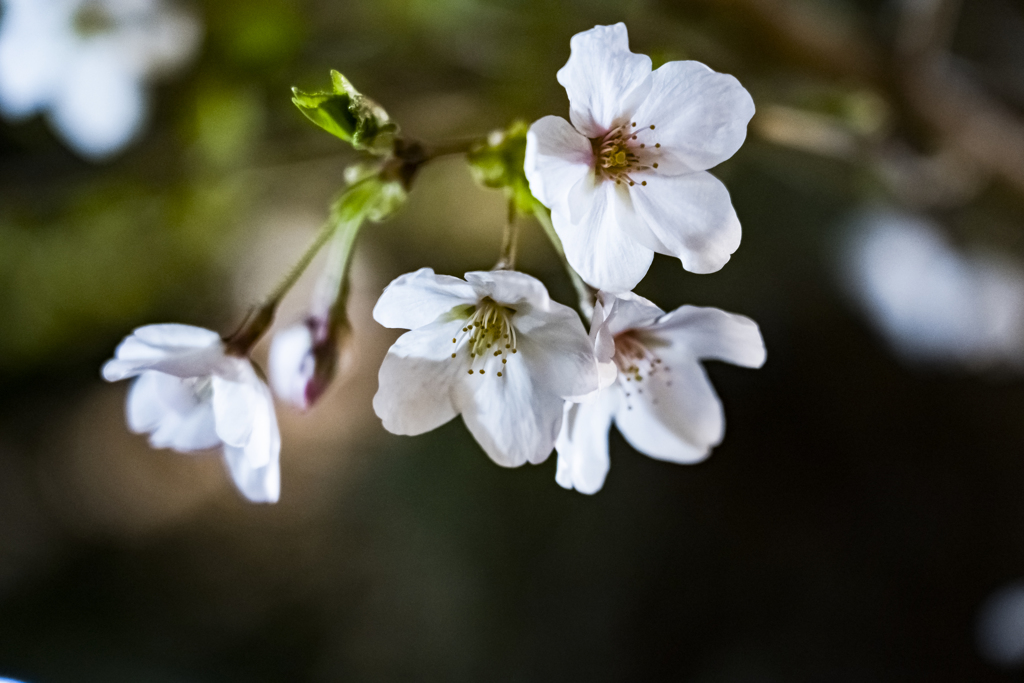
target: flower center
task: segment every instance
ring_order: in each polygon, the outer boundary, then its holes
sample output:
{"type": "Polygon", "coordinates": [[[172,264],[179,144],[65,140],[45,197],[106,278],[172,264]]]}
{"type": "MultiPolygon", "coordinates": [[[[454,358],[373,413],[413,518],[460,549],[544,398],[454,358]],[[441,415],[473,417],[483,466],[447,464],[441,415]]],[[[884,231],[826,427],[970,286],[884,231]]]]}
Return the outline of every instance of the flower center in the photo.
{"type": "Polygon", "coordinates": [[[212,376],[203,376],[201,377],[192,377],[182,379],[183,384],[191,393],[194,400],[198,404],[211,400],[213,392],[212,383],[212,376]]]}
{"type": "Polygon", "coordinates": [[[485,375],[488,362],[494,365],[500,357],[500,365],[495,373],[497,377],[504,377],[509,354],[517,354],[517,337],[515,328],[512,323],[512,317],[516,312],[514,308],[497,303],[489,297],[484,297],[477,305],[471,308],[467,323],[452,341],[455,349],[450,357],[455,358],[460,354],[468,352],[470,357],[470,367],[468,374],[485,375]],[[479,363],[480,367],[474,370],[474,366],[479,363]]]}
{"type": "Polygon", "coordinates": [[[643,394],[643,381],[662,378],[671,387],[671,379],[663,376],[671,370],[651,349],[651,347],[664,344],[657,339],[643,338],[633,329],[615,336],[614,362],[618,370],[617,381],[625,393],[628,409],[632,409],[629,399],[634,391],[638,394],[643,394]]]}
{"type": "MultiPolygon", "coordinates": [[[[594,151],[595,169],[602,177],[615,180],[617,184],[627,183],[632,187],[638,183],[630,176],[632,172],[658,168],[658,163],[651,160],[662,145],[648,138],[656,127],[652,125],[639,127],[636,122],[630,122],[610,131],[600,138],[590,140],[594,151]],[[644,135],[644,142],[638,139],[644,135]]],[[[646,186],[647,181],[640,181],[640,186],[646,186]]]]}

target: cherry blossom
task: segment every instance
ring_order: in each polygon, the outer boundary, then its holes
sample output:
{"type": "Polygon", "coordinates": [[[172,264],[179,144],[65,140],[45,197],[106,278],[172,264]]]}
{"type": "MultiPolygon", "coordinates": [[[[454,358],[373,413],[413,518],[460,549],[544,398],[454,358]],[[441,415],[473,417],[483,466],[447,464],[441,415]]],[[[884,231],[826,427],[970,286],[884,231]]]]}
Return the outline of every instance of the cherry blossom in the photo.
{"type": "Polygon", "coordinates": [[[610,292],[629,292],[645,275],[656,252],[678,257],[687,271],[706,274],[720,269],[740,245],[741,228],[726,187],[706,171],[732,156],[742,144],[755,107],[749,94],[734,77],[717,73],[696,61],[671,61],[652,71],[651,58],[630,52],[626,27],[622,24],[599,26],[571,38],[571,57],[556,77],[569,96],[571,124],[558,116],[547,116],[535,122],[528,132],[525,170],[533,195],[552,211],[552,220],[570,263],[590,285],[610,292]]]}
{"type": "Polygon", "coordinates": [[[233,480],[243,495],[253,502],[276,502],[280,494],[279,458],[281,442],[272,397],[248,358],[231,355],[219,335],[205,328],[176,324],[162,324],[139,327],[118,346],[114,358],[104,365],[102,373],[107,382],[136,377],[127,399],[127,423],[132,432],[149,434],[150,444],[155,448],[170,448],[180,453],[220,447],[233,480]]]}
{"type": "Polygon", "coordinates": [[[556,480],[561,486],[590,494],[601,489],[609,468],[608,433],[613,421],[632,447],[652,458],[679,463],[695,463],[707,457],[724,436],[723,408],[702,366],[701,360],[720,360],[747,367],[761,367],[767,355],[758,326],[748,318],[713,308],[683,306],[667,314],[648,300],[631,293],[615,295],[601,291],[594,315],[591,338],[601,370],[601,389],[577,402],[565,402],[563,426],[556,442],[558,457],[556,480]]]}
{"type": "Polygon", "coordinates": [[[562,420],[562,404],[566,397],[588,394],[598,388],[597,371],[593,350],[579,317],[572,309],[551,300],[543,284],[531,276],[515,271],[469,272],[464,279],[436,274],[428,267],[399,277],[387,287],[374,309],[374,318],[386,327],[408,329],[389,350],[379,372],[379,388],[372,403],[385,428],[396,434],[415,435],[430,431],[461,414],[468,429],[495,463],[509,467],[542,462],[550,455],[562,420]]]}

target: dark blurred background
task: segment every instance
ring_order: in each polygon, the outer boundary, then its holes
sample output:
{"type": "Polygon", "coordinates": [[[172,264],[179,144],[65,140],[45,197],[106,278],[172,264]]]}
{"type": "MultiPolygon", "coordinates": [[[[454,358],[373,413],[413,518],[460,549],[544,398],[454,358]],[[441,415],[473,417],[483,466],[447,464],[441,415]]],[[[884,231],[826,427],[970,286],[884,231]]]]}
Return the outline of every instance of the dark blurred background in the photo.
{"type": "MultiPolygon", "coordinates": [[[[150,85],[147,124],[127,148],[99,162],[76,155],[42,116],[0,123],[0,674],[33,683],[279,681],[685,681],[693,683],[1017,681],[1024,650],[1024,608],[997,604],[1024,574],[1024,328],[1020,324],[1024,230],[1024,7],[1010,0],[653,0],[626,3],[601,0],[212,0],[185,5],[203,30],[189,61],[150,85]],[[501,193],[478,188],[459,158],[427,166],[398,218],[365,230],[358,246],[354,289],[355,359],[351,375],[305,416],[278,406],[284,439],[282,501],[271,507],[248,505],[232,489],[217,453],[185,456],[151,449],[122,423],[126,385],[104,385],[98,368],[133,326],[175,320],[228,332],[305,248],[356,154],[306,121],[290,102],[289,87],[322,88],[332,67],[385,106],[409,136],[434,141],[464,137],[569,109],[555,77],[578,31],[622,20],[628,24],[632,49],[663,61],[695,58],[741,79],[759,107],[743,149],[713,172],[726,182],[744,227],[743,245],[721,273],[685,274],[676,260],[659,257],[638,291],[668,310],[688,302],[743,313],[762,325],[769,362],[757,372],[714,363],[707,368],[727,410],[727,437],[706,462],[686,467],[649,460],[612,433],[612,467],[605,488],[592,498],[556,486],[553,462],[506,471],[489,462],[458,420],[420,438],[386,434],[370,408],[378,364],[395,334],[374,324],[369,309],[387,281],[426,264],[451,275],[493,264],[505,210],[501,193]],[[849,245],[860,227],[910,221],[945,245],[901,286],[849,245]],[[976,342],[965,316],[999,308],[997,342],[976,342]],[[980,252],[1001,263],[1002,290],[984,289],[980,252]],[[927,310],[909,329],[891,318],[927,310]],[[936,260],[957,266],[936,274],[926,266],[936,260]],[[961,333],[943,347],[943,329],[961,333]]],[[[572,288],[536,224],[525,225],[519,267],[545,280],[556,299],[572,304],[572,288]]],[[[289,299],[279,324],[300,319],[311,287],[308,276],[289,299]]],[[[915,262],[913,239],[893,256],[897,265],[915,262]]]]}

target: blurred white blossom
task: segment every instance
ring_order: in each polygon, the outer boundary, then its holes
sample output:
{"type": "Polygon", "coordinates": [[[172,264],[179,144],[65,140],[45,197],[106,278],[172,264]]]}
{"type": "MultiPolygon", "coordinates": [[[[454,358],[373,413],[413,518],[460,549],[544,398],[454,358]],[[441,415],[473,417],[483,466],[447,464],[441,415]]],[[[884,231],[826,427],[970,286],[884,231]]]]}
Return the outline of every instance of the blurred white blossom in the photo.
{"type": "Polygon", "coordinates": [[[847,287],[895,352],[907,361],[951,364],[975,369],[997,365],[1024,366],[1024,267],[1008,258],[992,253],[963,253],[952,247],[936,226],[922,218],[894,212],[878,211],[863,214],[857,219],[843,254],[847,287]]]}
{"type": "Polygon", "coordinates": [[[607,291],[629,292],[645,275],[656,252],[679,257],[685,269],[699,274],[720,270],[740,244],[741,227],[724,184],[705,171],[732,156],[742,144],[755,107],[749,94],[734,77],[717,73],[697,61],[672,61],[653,71],[650,57],[630,52],[626,27],[621,24],[596,27],[571,38],[571,57],[556,76],[569,96],[571,124],[558,116],[547,116],[534,123],[528,132],[525,171],[533,194],[552,211],[552,222],[562,242],[569,262],[589,284],[607,291]]]}
{"type": "Polygon", "coordinates": [[[196,16],[165,0],[0,0],[0,112],[9,119],[18,120],[44,111],[58,134],[75,150],[88,158],[101,159],[120,151],[140,132],[148,112],[145,82],[184,64],[195,52],[201,36],[201,26],[196,16]]]}
{"type": "Polygon", "coordinates": [[[496,464],[511,467],[544,461],[550,454],[562,420],[562,403],[566,397],[586,394],[598,388],[597,369],[592,346],[575,311],[550,299],[544,285],[533,277],[514,271],[469,272],[465,280],[424,269],[399,277],[386,288],[374,309],[374,318],[385,327],[410,329],[391,346],[379,372],[379,388],[372,403],[385,428],[396,434],[417,435],[433,429],[461,414],[468,429],[496,464]]]}
{"type": "Polygon", "coordinates": [[[704,459],[724,436],[723,408],[702,366],[701,360],[720,360],[747,367],[761,367],[767,355],[758,326],[749,318],[712,308],[683,306],[667,314],[648,300],[631,293],[616,295],[601,292],[594,313],[591,335],[600,369],[601,389],[577,402],[565,402],[565,417],[556,444],[558,459],[556,480],[561,486],[589,494],[601,489],[609,468],[608,432],[613,421],[631,446],[650,457],[677,463],[694,463],[704,459]]]}
{"type": "Polygon", "coordinates": [[[977,620],[976,635],[979,652],[985,659],[994,664],[1006,667],[1018,666],[1024,663],[1024,583],[1018,582],[999,589],[989,597],[981,607],[977,620]]]}
{"type": "Polygon", "coordinates": [[[279,456],[281,443],[272,397],[248,358],[229,355],[220,336],[208,329],[178,324],[160,324],[138,328],[118,346],[114,358],[103,366],[103,377],[110,382],[137,376],[126,402],[128,428],[137,433],[149,433],[151,446],[189,452],[222,446],[226,463],[238,489],[252,502],[277,502],[280,492],[279,456]]]}

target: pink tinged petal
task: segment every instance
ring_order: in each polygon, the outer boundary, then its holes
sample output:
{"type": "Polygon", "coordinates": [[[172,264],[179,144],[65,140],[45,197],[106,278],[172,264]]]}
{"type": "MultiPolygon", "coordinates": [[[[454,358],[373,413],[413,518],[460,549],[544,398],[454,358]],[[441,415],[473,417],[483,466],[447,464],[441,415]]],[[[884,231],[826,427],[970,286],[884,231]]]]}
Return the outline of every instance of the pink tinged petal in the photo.
{"type": "Polygon", "coordinates": [[[755,111],[753,100],[745,88],[732,76],[715,72],[701,63],[692,61],[673,61],[665,64],[654,71],[650,93],[637,111],[634,119],[643,132],[642,142],[649,148],[660,143],[659,172],[670,175],[708,169],[733,156],[745,140],[747,125],[755,111]]]}
{"type": "Polygon", "coordinates": [[[373,400],[374,412],[382,419],[383,425],[390,432],[403,435],[418,435],[434,429],[455,417],[457,413],[452,397],[454,383],[457,376],[469,370],[469,352],[463,344],[458,349],[451,339],[460,337],[464,321],[434,323],[403,334],[388,351],[379,371],[379,388],[373,400]],[[456,352],[456,359],[450,356],[456,352]]]}
{"type": "Polygon", "coordinates": [[[580,133],[561,117],[547,116],[533,123],[528,132],[524,169],[533,195],[543,204],[549,208],[567,199],[570,189],[591,169],[593,162],[593,149],[588,138],[580,133]]]}
{"type": "Polygon", "coordinates": [[[405,274],[394,280],[384,291],[373,310],[374,319],[383,326],[391,328],[414,329],[430,324],[459,305],[476,303],[477,297],[474,289],[464,281],[456,277],[435,274],[431,268],[423,268],[412,273],[405,274]]]}
{"type": "Polygon", "coordinates": [[[552,303],[545,286],[539,279],[518,271],[498,270],[500,271],[473,271],[465,274],[466,280],[473,288],[478,298],[489,297],[496,302],[512,306],[527,303],[532,308],[547,310],[552,303]]]}
{"type": "Polygon", "coordinates": [[[558,302],[552,302],[550,311],[534,310],[525,314],[518,314],[512,319],[518,334],[517,353],[509,356],[509,374],[516,374],[517,366],[522,365],[532,378],[532,384],[536,392],[548,394],[562,398],[585,395],[598,389],[598,371],[592,344],[576,312],[558,302]]]}
{"type": "Polygon", "coordinates": [[[627,121],[651,90],[651,61],[649,57],[632,53],[629,49],[627,31],[623,22],[611,26],[599,26],[573,36],[570,42],[571,54],[566,64],[557,74],[557,80],[565,88],[570,101],[570,118],[574,126],[589,138],[598,137],[627,121]]]}
{"type": "Polygon", "coordinates": [[[315,360],[312,353],[313,337],[309,326],[305,324],[297,324],[280,331],[275,335],[271,344],[268,360],[270,381],[277,395],[290,404],[300,409],[305,409],[309,407],[307,388],[315,370],[315,360]]]}
{"type": "Polygon", "coordinates": [[[628,330],[651,325],[664,315],[664,311],[648,300],[631,292],[616,294],[600,291],[599,296],[605,308],[605,327],[612,336],[628,330]]]}
{"type": "Polygon", "coordinates": [[[602,300],[602,293],[600,292],[592,315],[591,330],[589,336],[593,346],[598,367],[599,389],[603,389],[613,384],[617,374],[617,369],[613,361],[615,348],[614,337],[605,323],[606,310],[602,300]]]}
{"type": "Polygon", "coordinates": [[[600,391],[591,399],[582,403],[565,403],[562,426],[555,445],[558,454],[556,476],[556,482],[565,489],[574,489],[585,494],[592,494],[601,489],[610,466],[608,436],[619,393],[614,390],[600,391]]]}
{"type": "Polygon", "coordinates": [[[257,412],[261,407],[260,387],[256,384],[260,381],[253,376],[254,381],[234,381],[218,376],[212,378],[213,397],[212,401],[217,433],[224,443],[231,446],[244,447],[252,438],[257,412]]]}
{"type": "Polygon", "coordinates": [[[616,412],[615,421],[621,433],[635,449],[653,458],[680,463],[694,463],[706,458],[712,447],[720,442],[724,434],[724,417],[721,404],[702,367],[695,357],[665,348],[661,354],[664,366],[656,375],[647,377],[641,382],[621,383],[628,393],[616,412]]]}
{"type": "Polygon", "coordinates": [[[561,423],[563,399],[536,387],[534,376],[516,360],[524,353],[521,349],[502,369],[503,377],[497,377],[494,367],[484,374],[462,375],[456,385],[456,405],[469,431],[492,460],[499,465],[506,467],[517,467],[527,462],[536,464],[544,461],[550,454],[561,423]]]}
{"type": "Polygon", "coordinates": [[[281,483],[280,474],[280,434],[270,393],[264,385],[260,385],[259,398],[256,408],[251,436],[244,447],[225,445],[224,450],[225,461],[234,482],[239,490],[248,500],[258,503],[274,503],[279,500],[281,483]]]}
{"type": "Polygon", "coordinates": [[[104,159],[126,147],[141,130],[146,114],[146,102],[142,84],[137,75],[124,62],[123,56],[111,47],[98,46],[80,52],[71,66],[52,104],[51,119],[58,132],[72,148],[84,156],[94,159],[104,159]]]}
{"type": "Polygon", "coordinates": [[[745,367],[760,368],[766,360],[766,351],[763,339],[756,323],[747,317],[713,308],[685,306],[667,314],[650,327],[651,332],[700,359],[720,360],[745,367]]]}
{"type": "Polygon", "coordinates": [[[642,174],[647,186],[632,188],[631,196],[638,213],[665,247],[665,253],[680,258],[685,269],[694,273],[712,273],[722,268],[739,246],[741,238],[741,228],[727,189],[719,180],[704,171],[685,175],[668,177],[649,173],[642,174]]]}
{"type": "Polygon", "coordinates": [[[577,194],[580,201],[586,200],[586,205],[579,207],[580,221],[572,221],[566,211],[556,208],[552,213],[553,224],[562,242],[568,261],[587,283],[599,289],[615,292],[630,291],[646,274],[653,259],[653,251],[638,242],[621,228],[615,217],[613,206],[618,191],[614,183],[599,183],[590,191],[582,185],[589,182],[586,176],[569,195],[577,194]]]}

